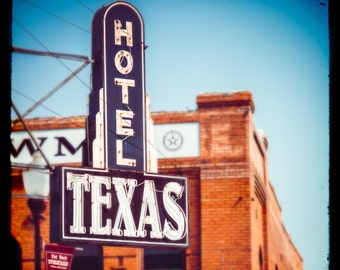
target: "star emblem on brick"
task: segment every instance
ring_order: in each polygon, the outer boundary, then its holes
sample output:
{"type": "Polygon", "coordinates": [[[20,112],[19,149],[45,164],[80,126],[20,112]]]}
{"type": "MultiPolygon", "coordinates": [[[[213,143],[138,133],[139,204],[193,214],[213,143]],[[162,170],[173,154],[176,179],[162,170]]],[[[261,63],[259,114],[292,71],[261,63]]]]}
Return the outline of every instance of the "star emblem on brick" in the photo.
{"type": "Polygon", "coordinates": [[[170,130],[164,135],[163,140],[163,144],[166,149],[170,151],[176,151],[182,147],[183,143],[183,137],[181,133],[175,130],[170,130]]]}

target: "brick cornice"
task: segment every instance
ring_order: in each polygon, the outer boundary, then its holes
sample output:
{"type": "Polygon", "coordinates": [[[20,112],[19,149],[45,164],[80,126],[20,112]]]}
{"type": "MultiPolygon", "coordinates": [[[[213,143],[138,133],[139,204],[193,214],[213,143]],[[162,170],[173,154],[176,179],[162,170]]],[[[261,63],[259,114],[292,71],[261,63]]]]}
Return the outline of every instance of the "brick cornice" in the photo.
{"type": "MultiPolygon", "coordinates": [[[[70,117],[56,117],[36,118],[24,119],[24,121],[29,130],[45,130],[60,129],[81,128],[85,128],[85,126],[86,116],[74,116],[70,117]]],[[[23,131],[25,130],[24,125],[20,122],[16,122],[12,121],[13,125],[12,126],[12,131],[23,131]]]]}
{"type": "Polygon", "coordinates": [[[202,109],[206,109],[206,108],[210,109],[213,107],[215,108],[219,106],[223,107],[228,106],[248,107],[254,114],[255,108],[255,103],[253,99],[252,95],[250,91],[241,91],[239,92],[233,92],[217,93],[213,93],[201,94],[197,96],[196,101],[199,110],[202,109]]]}

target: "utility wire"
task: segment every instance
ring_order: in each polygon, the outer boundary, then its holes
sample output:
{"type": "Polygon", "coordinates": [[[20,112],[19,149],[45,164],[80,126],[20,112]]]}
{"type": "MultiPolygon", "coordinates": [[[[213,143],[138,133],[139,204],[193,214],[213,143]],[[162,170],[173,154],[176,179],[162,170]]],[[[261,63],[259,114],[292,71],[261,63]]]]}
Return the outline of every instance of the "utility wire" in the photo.
{"type": "MultiPolygon", "coordinates": [[[[92,32],[71,22],[45,9],[41,8],[41,7],[26,0],[22,1],[46,13],[47,14],[57,18],[81,30],[90,33],[92,32]]],[[[42,44],[43,43],[39,41],[39,39],[34,36],[31,32],[20,23],[17,19],[13,18],[14,21],[23,29],[30,35],[43,47],[51,54],[52,54],[46,47],[46,46],[42,44]]],[[[40,105],[47,97],[45,95],[38,103],[25,113],[26,116],[31,110],[40,105]]],[[[148,144],[152,146],[155,150],[163,156],[165,156],[161,151],[154,146],[150,141],[147,141],[148,144]]],[[[88,7],[88,6],[81,2],[77,0],[74,0],[77,2],[81,5],[86,8],[90,11],[94,13],[95,12],[88,7]]],[[[65,67],[73,74],[72,70],[66,65],[57,57],[56,57],[59,62],[65,67]]],[[[91,87],[89,86],[76,75],[75,75],[85,86],[91,90],[91,87]]],[[[138,136],[146,140],[146,139],[143,135],[139,134],[136,133],[135,136],[138,136]]],[[[144,49],[148,48],[143,44],[140,45],[144,49]]],[[[55,89],[51,91],[54,93],[57,90],[55,89]]],[[[115,132],[111,130],[108,131],[114,133],[115,135],[115,132]]],[[[134,146],[138,149],[140,148],[139,147],[135,145],[134,146]]],[[[131,145],[133,145],[129,142],[126,142],[131,145]]],[[[50,97],[51,94],[46,95],[50,97]]],[[[60,114],[55,113],[58,115],[60,114]]],[[[60,88],[59,86],[58,89],[60,88]]]]}
{"type": "MultiPolygon", "coordinates": [[[[13,16],[13,20],[33,38],[47,51],[50,53],[52,52],[37,38],[26,28],[15,18],[13,16]]],[[[55,57],[57,61],[59,61],[72,75],[73,71],[64,63],[59,58],[55,57]]],[[[82,82],[89,90],[90,88],[90,86],[89,86],[81,79],[77,76],[76,76],[80,82],[82,82]]]]}
{"type": "Polygon", "coordinates": [[[31,2],[26,0],[21,0],[24,2],[44,12],[45,13],[57,18],[81,30],[86,32],[91,33],[91,31],[80,26],[61,17],[60,16],[53,13],[45,9],[44,9],[37,5],[31,2]]]}
{"type": "Polygon", "coordinates": [[[78,0],[76,0],[74,1],[81,5],[87,9],[91,12],[92,12],[93,15],[95,12],[95,11],[90,8],[86,5],[80,1],[78,0]]]}

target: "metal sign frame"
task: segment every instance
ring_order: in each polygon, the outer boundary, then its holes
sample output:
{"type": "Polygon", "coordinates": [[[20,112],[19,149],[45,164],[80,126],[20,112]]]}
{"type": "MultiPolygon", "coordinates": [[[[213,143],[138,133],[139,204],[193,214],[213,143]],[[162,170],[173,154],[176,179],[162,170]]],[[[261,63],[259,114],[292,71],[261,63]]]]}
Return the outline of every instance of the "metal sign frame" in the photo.
{"type": "Polygon", "coordinates": [[[92,24],[92,57],[94,61],[92,68],[92,89],[89,100],[89,115],[87,121],[89,160],[88,165],[92,167],[128,170],[146,171],[146,143],[147,139],[146,126],[146,103],[144,55],[145,48],[144,43],[144,22],[138,10],[130,4],[125,2],[116,2],[98,10],[95,14],[92,24]]]}
{"type": "Polygon", "coordinates": [[[180,176],[171,176],[129,171],[107,170],[77,167],[68,167],[56,166],[51,183],[51,242],[68,242],[79,241],[107,245],[161,246],[168,247],[188,247],[188,217],[187,178],[180,176]]]}

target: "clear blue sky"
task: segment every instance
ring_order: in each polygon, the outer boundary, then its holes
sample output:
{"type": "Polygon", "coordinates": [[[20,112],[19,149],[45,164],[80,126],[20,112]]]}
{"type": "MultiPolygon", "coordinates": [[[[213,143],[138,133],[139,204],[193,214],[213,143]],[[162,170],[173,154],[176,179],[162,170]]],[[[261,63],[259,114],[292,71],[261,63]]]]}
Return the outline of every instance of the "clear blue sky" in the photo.
{"type": "MultiPolygon", "coordinates": [[[[201,93],[246,90],[252,91],[256,106],[254,117],[256,127],[265,131],[269,142],[268,156],[270,178],[282,209],[282,216],[285,227],[303,258],[306,270],[328,269],[329,238],[328,217],[329,189],[329,78],[328,2],[317,0],[202,0],[170,1],[134,0],[129,2],[135,6],[143,16],[145,25],[146,57],[146,89],[150,97],[152,112],[196,110],[196,96],[201,93]]],[[[53,1],[33,0],[13,0],[13,46],[36,50],[91,56],[91,23],[95,10],[112,2],[97,0],[57,0],[53,1]]],[[[14,54],[12,73],[12,100],[22,113],[55,87],[83,63],[40,56],[14,54]]],[[[86,115],[88,111],[88,96],[90,89],[90,66],[75,77],[26,117],[86,115]]]]}

